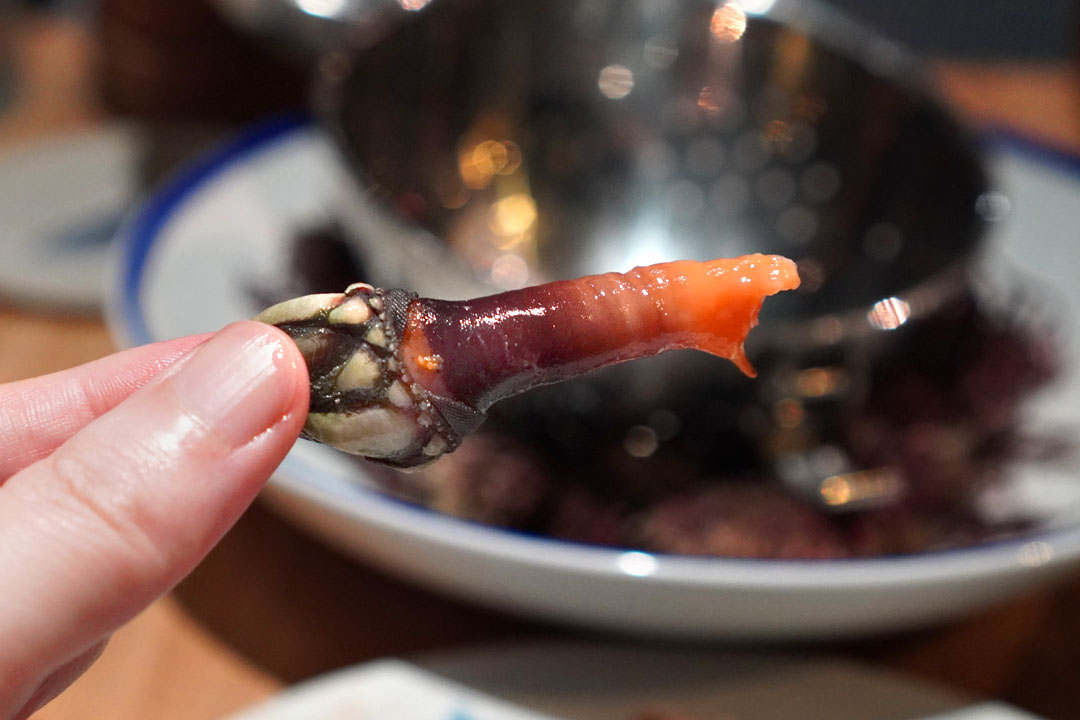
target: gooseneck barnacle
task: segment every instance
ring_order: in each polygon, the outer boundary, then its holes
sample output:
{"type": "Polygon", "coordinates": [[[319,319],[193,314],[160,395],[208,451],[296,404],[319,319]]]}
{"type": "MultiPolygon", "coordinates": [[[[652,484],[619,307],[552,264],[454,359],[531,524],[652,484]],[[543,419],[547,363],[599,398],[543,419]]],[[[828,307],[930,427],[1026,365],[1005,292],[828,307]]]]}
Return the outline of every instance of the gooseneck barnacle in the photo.
{"type": "Polygon", "coordinates": [[[463,437],[482,423],[486,409],[496,401],[541,385],[569,379],[599,367],[680,348],[694,348],[732,359],[746,374],[754,374],[742,346],[766,296],[799,286],[795,263],[778,256],[754,255],[702,263],[682,261],[540,285],[472,300],[451,301],[423,298],[404,290],[383,290],[358,282],[344,292],[301,296],[266,309],[257,319],[280,327],[293,338],[307,361],[311,379],[311,405],[303,436],[403,469],[423,465],[456,448],[463,437]]]}

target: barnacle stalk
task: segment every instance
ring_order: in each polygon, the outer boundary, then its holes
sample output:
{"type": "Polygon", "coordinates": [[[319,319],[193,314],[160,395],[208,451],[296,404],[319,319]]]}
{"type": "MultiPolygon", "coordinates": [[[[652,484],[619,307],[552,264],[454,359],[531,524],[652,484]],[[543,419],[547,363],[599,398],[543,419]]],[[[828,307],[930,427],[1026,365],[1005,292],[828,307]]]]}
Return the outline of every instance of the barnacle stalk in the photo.
{"type": "Polygon", "coordinates": [[[679,348],[695,348],[730,359],[748,375],[754,374],[742,347],[766,296],[799,286],[794,263],[780,256],[755,255],[700,263],[681,261],[551,283],[466,301],[434,300],[403,290],[382,290],[360,282],[341,292],[295,298],[267,309],[256,319],[279,326],[294,339],[308,363],[312,386],[310,411],[303,436],[403,469],[423,465],[456,448],[464,436],[479,426],[492,403],[538,386],[565,380],[600,367],[679,348]]]}

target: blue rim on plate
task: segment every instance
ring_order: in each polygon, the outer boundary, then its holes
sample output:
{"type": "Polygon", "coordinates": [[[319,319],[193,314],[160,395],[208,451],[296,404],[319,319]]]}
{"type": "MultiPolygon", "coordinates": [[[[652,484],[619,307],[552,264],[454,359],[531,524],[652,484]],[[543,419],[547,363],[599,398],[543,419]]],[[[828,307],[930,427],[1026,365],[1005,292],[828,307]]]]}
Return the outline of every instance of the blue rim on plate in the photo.
{"type": "MultiPolygon", "coordinates": [[[[931,576],[951,577],[963,566],[963,571],[976,574],[990,570],[1014,569],[1025,563],[1018,559],[1018,550],[1035,541],[1054,542],[1069,549],[1060,554],[1056,544],[1048,558],[1030,567],[1080,560],[1080,527],[1044,529],[1019,537],[991,541],[969,546],[903,555],[817,560],[681,556],[604,547],[495,527],[439,513],[354,484],[356,502],[376,507],[376,517],[388,527],[410,527],[422,519],[425,528],[449,529],[453,529],[465,547],[482,554],[491,552],[487,543],[494,536],[531,546],[538,544],[562,554],[560,561],[567,570],[605,568],[641,581],[666,579],[691,585],[707,584],[718,567],[742,573],[737,581],[757,587],[827,587],[851,584],[868,565],[888,565],[895,573],[880,582],[889,584],[907,580],[933,581],[924,568],[927,559],[946,560],[931,576]],[[625,570],[619,561],[629,552],[654,556],[664,562],[655,572],[640,574],[625,570]],[[828,580],[805,570],[824,566],[833,571],[828,580]],[[794,577],[776,575],[777,570],[800,570],[794,577]],[[981,558],[977,569],[969,566],[972,557],[981,558]]],[[[141,298],[147,259],[162,231],[192,196],[226,170],[303,133],[317,129],[308,117],[289,115],[258,124],[214,152],[198,160],[150,196],[118,237],[109,311],[111,329],[120,345],[139,345],[163,339],[151,336],[141,298]]],[[[980,136],[985,148],[1019,154],[1080,179],[1080,158],[999,126],[980,136]]],[[[317,503],[340,506],[342,500],[302,481],[323,471],[292,453],[283,462],[278,476],[286,490],[317,503]]],[[[339,512],[354,516],[349,507],[336,507],[339,512]]]]}
{"type": "Polygon", "coordinates": [[[195,191],[228,167],[240,163],[250,155],[265,151],[275,143],[310,125],[310,120],[303,116],[289,115],[273,118],[244,132],[217,150],[198,159],[153,193],[120,234],[120,267],[115,279],[120,288],[110,288],[109,292],[114,296],[119,289],[119,297],[114,300],[114,308],[122,314],[126,344],[139,345],[150,343],[159,338],[153,338],[148,328],[140,299],[146,261],[150,250],[164,227],[195,191]]]}

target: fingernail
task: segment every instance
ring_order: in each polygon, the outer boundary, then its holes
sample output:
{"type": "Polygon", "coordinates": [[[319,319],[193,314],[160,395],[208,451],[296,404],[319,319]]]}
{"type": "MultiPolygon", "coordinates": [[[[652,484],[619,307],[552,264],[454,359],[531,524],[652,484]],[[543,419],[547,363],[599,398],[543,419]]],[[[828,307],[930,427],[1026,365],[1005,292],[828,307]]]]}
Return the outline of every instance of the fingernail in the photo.
{"type": "Polygon", "coordinates": [[[254,334],[250,323],[229,326],[195,350],[191,356],[167,382],[204,427],[230,447],[238,447],[247,443],[281,419],[291,406],[296,389],[293,364],[296,353],[286,353],[281,335],[266,328],[254,334]]]}

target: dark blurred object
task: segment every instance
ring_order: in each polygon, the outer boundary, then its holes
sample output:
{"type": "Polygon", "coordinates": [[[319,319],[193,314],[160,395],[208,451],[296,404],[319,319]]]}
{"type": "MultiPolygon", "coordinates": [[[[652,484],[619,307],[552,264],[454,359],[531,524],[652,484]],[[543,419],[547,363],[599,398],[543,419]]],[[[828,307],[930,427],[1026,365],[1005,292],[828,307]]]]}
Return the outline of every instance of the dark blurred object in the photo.
{"type": "Polygon", "coordinates": [[[143,119],[173,123],[188,121],[243,123],[272,113],[305,109],[307,83],[304,69],[229,25],[207,0],[102,0],[99,8],[100,68],[101,95],[110,111],[143,119]]]}
{"type": "Polygon", "coordinates": [[[950,58],[1017,60],[1022,59],[1069,59],[1076,53],[1074,29],[1080,21],[1080,4],[1073,0],[1038,0],[1034,2],[1019,2],[1015,0],[906,0],[902,2],[883,2],[879,0],[827,0],[885,35],[905,44],[919,53],[950,58]]]}
{"type": "Polygon", "coordinates": [[[339,224],[332,223],[311,228],[292,238],[288,265],[291,274],[285,283],[278,283],[271,286],[256,286],[249,290],[255,306],[262,308],[299,296],[324,292],[329,288],[344,288],[369,276],[365,265],[339,224]]]}
{"type": "Polygon", "coordinates": [[[12,74],[11,65],[6,46],[3,42],[5,38],[0,35],[0,112],[6,111],[14,99],[16,94],[12,74]]]}

